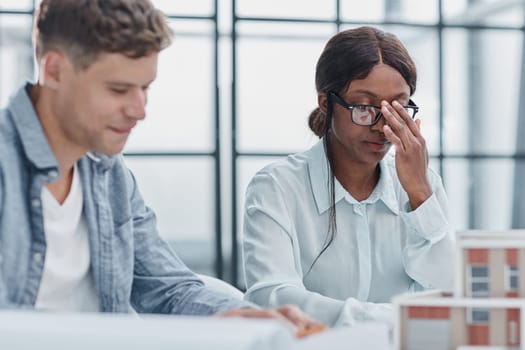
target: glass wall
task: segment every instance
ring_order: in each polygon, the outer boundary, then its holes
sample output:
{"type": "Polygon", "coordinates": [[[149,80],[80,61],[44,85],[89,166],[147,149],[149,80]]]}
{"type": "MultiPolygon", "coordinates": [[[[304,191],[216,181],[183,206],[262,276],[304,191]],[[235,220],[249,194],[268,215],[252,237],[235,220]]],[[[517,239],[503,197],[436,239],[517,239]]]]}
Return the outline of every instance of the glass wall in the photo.
{"type": "MultiPolygon", "coordinates": [[[[504,229],[525,226],[525,140],[525,102],[521,102],[523,53],[524,1],[506,0],[338,0],[316,1],[282,0],[278,1],[222,0],[193,1],[173,0],[155,0],[155,4],[165,11],[176,34],[174,44],[161,54],[157,81],[151,87],[147,118],[133,134],[125,150],[128,164],[135,174],[146,200],[157,213],[161,233],[191,267],[200,272],[217,275],[242,287],[240,248],[244,191],[249,180],[259,168],[289,153],[305,150],[318,140],[307,128],[307,116],[317,103],[314,81],[315,63],[326,41],[339,30],[364,25],[374,25],[394,33],[404,42],[417,64],[419,77],[417,91],[413,98],[419,106],[423,132],[431,155],[431,166],[442,175],[450,200],[450,214],[454,228],[504,229]]],[[[0,0],[0,103],[5,104],[10,93],[26,79],[34,79],[30,31],[34,1],[0,0]]]]}

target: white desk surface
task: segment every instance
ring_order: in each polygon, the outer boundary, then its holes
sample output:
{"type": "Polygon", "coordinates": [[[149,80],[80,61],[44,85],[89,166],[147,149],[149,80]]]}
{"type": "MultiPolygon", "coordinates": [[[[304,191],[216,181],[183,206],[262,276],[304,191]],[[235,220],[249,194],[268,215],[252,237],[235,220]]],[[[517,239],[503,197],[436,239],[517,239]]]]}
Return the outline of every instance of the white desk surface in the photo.
{"type": "Polygon", "coordinates": [[[350,328],[334,329],[299,340],[295,338],[285,325],[277,321],[260,319],[145,315],[140,316],[107,314],[64,314],[28,311],[0,311],[0,350],[105,350],[143,350],[147,349],[158,350],[176,349],[191,350],[315,350],[323,349],[340,350],[364,349],[389,350],[388,327],[382,324],[365,324],[350,328]]]}

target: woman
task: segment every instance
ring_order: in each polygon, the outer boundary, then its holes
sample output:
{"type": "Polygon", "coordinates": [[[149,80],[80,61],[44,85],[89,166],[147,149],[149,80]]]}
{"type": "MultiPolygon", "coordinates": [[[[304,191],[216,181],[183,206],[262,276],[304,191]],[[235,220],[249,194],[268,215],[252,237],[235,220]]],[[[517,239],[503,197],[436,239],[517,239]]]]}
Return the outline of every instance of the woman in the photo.
{"type": "Polygon", "coordinates": [[[428,154],[424,139],[420,132],[420,120],[413,120],[419,109],[410,99],[416,89],[416,68],[406,49],[394,35],[369,27],[361,27],[339,33],[329,40],[316,66],[316,87],[318,94],[318,107],[310,114],[309,125],[321,140],[308,151],[290,156],[259,171],[248,186],[244,222],[244,240],[243,244],[247,289],[246,298],[261,305],[273,306],[293,303],[328,325],[351,325],[359,321],[371,320],[392,322],[391,297],[404,292],[436,288],[448,290],[452,289],[454,238],[447,219],[447,200],[440,177],[428,167],[428,154]],[[388,152],[392,144],[395,149],[395,155],[388,152]]]}

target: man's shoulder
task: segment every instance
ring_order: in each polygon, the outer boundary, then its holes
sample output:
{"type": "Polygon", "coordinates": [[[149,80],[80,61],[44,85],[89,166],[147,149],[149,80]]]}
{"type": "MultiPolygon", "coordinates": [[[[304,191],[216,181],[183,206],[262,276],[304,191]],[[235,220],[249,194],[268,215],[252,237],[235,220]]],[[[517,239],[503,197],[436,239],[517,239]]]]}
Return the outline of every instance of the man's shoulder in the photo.
{"type": "Polygon", "coordinates": [[[4,143],[5,142],[12,139],[13,138],[15,133],[13,132],[15,131],[14,126],[12,122],[12,118],[10,110],[6,108],[0,108],[0,142],[4,143]]]}
{"type": "Polygon", "coordinates": [[[13,161],[12,157],[18,153],[18,148],[19,142],[17,139],[17,135],[16,130],[12,122],[12,117],[8,109],[0,109],[0,164],[6,161],[11,162],[13,161]]]}
{"type": "Polygon", "coordinates": [[[30,119],[31,114],[35,114],[33,107],[28,96],[27,87],[28,89],[30,83],[26,83],[26,85],[22,86],[11,95],[7,104],[0,107],[0,144],[4,145],[8,147],[13,145],[20,137],[20,130],[27,128],[27,126],[23,119],[30,119]]]}

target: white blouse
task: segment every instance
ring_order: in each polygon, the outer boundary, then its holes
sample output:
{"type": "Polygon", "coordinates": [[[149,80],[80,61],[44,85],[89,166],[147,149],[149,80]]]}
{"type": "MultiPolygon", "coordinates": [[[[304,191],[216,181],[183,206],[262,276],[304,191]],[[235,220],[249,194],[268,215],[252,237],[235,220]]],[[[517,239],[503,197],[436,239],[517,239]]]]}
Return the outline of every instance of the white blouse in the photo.
{"type": "Polygon", "coordinates": [[[263,306],[276,306],[290,303],[295,304],[324,323],[334,326],[348,325],[367,320],[392,322],[391,296],[404,292],[436,288],[451,291],[453,286],[455,238],[447,219],[447,199],[440,177],[429,168],[427,172],[433,195],[415,210],[411,210],[407,196],[397,177],[393,155],[389,154],[381,161],[379,182],[369,198],[358,203],[335,179],[335,192],[337,231],[334,240],[309,271],[311,264],[320,252],[327,238],[330,208],[329,175],[322,139],[308,151],[290,156],[259,171],[248,185],[245,207],[243,248],[245,275],[248,290],[244,298],[263,306]]]}

